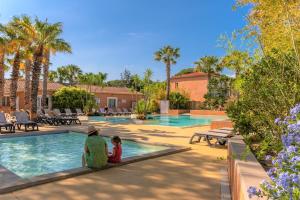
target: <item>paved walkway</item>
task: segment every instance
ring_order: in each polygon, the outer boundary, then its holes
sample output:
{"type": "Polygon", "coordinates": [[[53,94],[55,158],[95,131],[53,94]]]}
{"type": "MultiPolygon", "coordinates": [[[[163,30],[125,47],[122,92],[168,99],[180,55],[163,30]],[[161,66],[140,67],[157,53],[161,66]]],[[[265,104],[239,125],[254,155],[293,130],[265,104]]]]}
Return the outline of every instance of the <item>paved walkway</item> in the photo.
{"type": "Polygon", "coordinates": [[[225,148],[209,147],[204,143],[189,145],[188,141],[194,131],[200,129],[204,130],[210,127],[194,128],[176,128],[140,125],[110,125],[103,123],[99,125],[101,132],[107,135],[113,135],[117,134],[123,137],[130,138],[147,142],[156,142],[186,146],[190,146],[194,149],[190,151],[152,159],[102,171],[76,177],[42,185],[18,191],[0,196],[0,200],[44,200],[49,199],[53,200],[64,199],[76,199],[80,200],[95,199],[115,199],[126,200],[137,199],[150,200],[154,199],[167,200],[172,199],[181,200],[205,199],[209,200],[220,199],[220,170],[226,166],[226,161],[222,160],[227,157],[225,148]]]}

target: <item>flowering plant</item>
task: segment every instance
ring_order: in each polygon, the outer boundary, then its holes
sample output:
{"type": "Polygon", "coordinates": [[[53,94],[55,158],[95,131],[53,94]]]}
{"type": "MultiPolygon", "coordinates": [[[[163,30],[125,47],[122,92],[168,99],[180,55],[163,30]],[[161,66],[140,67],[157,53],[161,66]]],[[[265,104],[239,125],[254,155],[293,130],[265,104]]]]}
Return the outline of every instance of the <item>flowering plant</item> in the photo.
{"type": "Polygon", "coordinates": [[[284,119],[276,119],[275,122],[277,125],[282,126],[285,131],[284,135],[282,135],[282,140],[283,148],[276,157],[267,156],[266,159],[268,160],[272,160],[273,167],[269,169],[267,173],[271,180],[264,180],[261,184],[261,190],[254,187],[248,187],[248,193],[250,198],[254,196],[262,197],[265,196],[269,199],[292,200],[299,200],[300,198],[300,135],[300,104],[298,104],[290,110],[290,116],[288,116],[284,119]]]}

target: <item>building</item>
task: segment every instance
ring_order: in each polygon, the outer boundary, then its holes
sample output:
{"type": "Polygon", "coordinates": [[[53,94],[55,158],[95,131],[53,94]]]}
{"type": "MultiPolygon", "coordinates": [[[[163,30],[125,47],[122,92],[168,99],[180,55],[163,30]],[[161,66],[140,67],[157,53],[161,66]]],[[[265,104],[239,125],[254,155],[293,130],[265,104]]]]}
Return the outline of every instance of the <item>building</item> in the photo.
{"type": "Polygon", "coordinates": [[[207,73],[199,72],[194,72],[190,73],[176,76],[171,77],[171,83],[170,85],[171,91],[176,91],[187,94],[189,97],[191,101],[197,102],[201,102],[205,101],[204,96],[207,92],[208,81],[208,77],[207,73]]]}
{"type": "MultiPolygon", "coordinates": [[[[89,87],[84,85],[79,85],[80,88],[87,90],[95,95],[95,99],[99,107],[105,107],[105,106],[113,108],[132,108],[137,101],[143,97],[142,93],[132,91],[128,88],[108,87],[93,86],[89,87]]],[[[17,99],[16,104],[17,106],[17,110],[24,109],[25,87],[25,80],[19,80],[18,82],[17,99]]],[[[52,96],[54,92],[64,86],[64,85],[57,83],[52,82],[48,82],[48,87],[46,104],[46,108],[52,109],[52,96]]],[[[9,112],[10,108],[9,102],[10,88],[11,80],[6,80],[5,83],[4,95],[3,102],[3,106],[0,106],[1,111],[9,112]]],[[[41,108],[42,88],[42,81],[40,81],[37,103],[39,109],[41,108]]]]}
{"type": "Polygon", "coordinates": [[[98,105],[102,108],[106,107],[106,106],[110,108],[119,108],[117,107],[124,108],[130,108],[134,107],[135,103],[143,97],[142,93],[132,91],[131,89],[124,87],[123,88],[119,87],[104,87],[94,86],[78,85],[79,88],[85,89],[89,91],[96,96],[95,97],[95,98],[98,105]]]}

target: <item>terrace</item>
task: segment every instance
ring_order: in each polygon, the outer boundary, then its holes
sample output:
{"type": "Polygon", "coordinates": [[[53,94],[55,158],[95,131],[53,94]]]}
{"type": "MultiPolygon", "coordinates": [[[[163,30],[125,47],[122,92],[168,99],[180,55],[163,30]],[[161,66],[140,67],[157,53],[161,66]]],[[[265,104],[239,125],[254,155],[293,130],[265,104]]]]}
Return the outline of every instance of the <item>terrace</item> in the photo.
{"type": "MultiPolygon", "coordinates": [[[[185,128],[183,134],[182,129],[168,127],[150,126],[146,125],[120,124],[101,123],[100,127],[102,135],[119,135],[123,138],[132,139],[143,142],[151,143],[168,144],[187,147],[192,147],[192,150],[133,163],[126,165],[97,172],[41,185],[2,195],[0,199],[56,199],[60,198],[65,199],[87,199],[92,198],[109,199],[113,198],[128,199],[173,199],[180,196],[184,199],[219,199],[221,194],[221,185],[224,169],[226,172],[226,162],[222,158],[226,157],[226,149],[222,148],[210,148],[204,142],[196,145],[189,145],[188,141],[190,137],[195,130],[199,130],[199,127],[185,128]]],[[[59,128],[48,127],[43,127],[42,131],[57,130],[59,128]]],[[[200,130],[208,130],[209,126],[203,126],[200,130]]],[[[70,129],[70,127],[60,127],[59,130],[70,129]]],[[[85,129],[84,125],[75,129],[85,129]]]]}

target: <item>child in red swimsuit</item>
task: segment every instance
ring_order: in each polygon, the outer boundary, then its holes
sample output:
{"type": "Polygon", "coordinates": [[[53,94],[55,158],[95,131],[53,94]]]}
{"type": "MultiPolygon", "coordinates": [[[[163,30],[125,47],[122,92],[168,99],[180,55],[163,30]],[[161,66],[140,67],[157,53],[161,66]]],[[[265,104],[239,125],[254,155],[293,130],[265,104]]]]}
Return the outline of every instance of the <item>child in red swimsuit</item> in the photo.
{"type": "Polygon", "coordinates": [[[117,163],[121,162],[122,150],[121,141],[120,137],[116,136],[115,136],[111,139],[111,143],[112,143],[114,147],[113,148],[113,152],[111,153],[110,154],[108,158],[108,162],[113,163],[117,163]]]}

